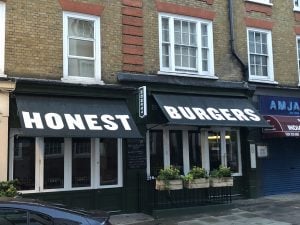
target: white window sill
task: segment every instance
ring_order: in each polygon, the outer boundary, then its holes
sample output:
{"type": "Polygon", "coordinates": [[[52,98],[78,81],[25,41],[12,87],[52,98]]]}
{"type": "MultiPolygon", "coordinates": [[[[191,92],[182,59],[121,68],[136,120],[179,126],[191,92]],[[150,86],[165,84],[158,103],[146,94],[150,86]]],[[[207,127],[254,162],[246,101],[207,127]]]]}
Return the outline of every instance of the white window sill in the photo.
{"type": "Polygon", "coordinates": [[[296,12],[300,13],[300,7],[295,7],[294,6],[293,11],[296,12]]]}
{"type": "Polygon", "coordinates": [[[99,84],[103,85],[105,83],[101,80],[99,80],[91,78],[85,78],[77,77],[79,78],[75,77],[70,78],[72,77],[65,78],[65,77],[61,79],[62,81],[66,83],[83,84],[99,84]]]}
{"type": "Polygon", "coordinates": [[[0,73],[0,77],[3,78],[7,78],[7,75],[3,74],[0,73]]]}
{"type": "Polygon", "coordinates": [[[270,84],[278,84],[278,82],[270,80],[255,79],[251,78],[253,79],[249,78],[249,82],[265,83],[270,84]]]}
{"type": "Polygon", "coordinates": [[[160,75],[175,76],[190,77],[197,78],[214,79],[214,80],[218,79],[218,77],[214,75],[202,75],[194,73],[186,73],[170,72],[162,71],[158,71],[159,76],[160,75]]]}
{"type": "Polygon", "coordinates": [[[230,175],[233,177],[243,176],[242,175],[242,173],[234,173],[230,175]]]}
{"type": "Polygon", "coordinates": [[[250,2],[259,4],[269,6],[273,6],[273,4],[271,3],[262,2],[257,0],[245,0],[245,2],[250,2]]]}

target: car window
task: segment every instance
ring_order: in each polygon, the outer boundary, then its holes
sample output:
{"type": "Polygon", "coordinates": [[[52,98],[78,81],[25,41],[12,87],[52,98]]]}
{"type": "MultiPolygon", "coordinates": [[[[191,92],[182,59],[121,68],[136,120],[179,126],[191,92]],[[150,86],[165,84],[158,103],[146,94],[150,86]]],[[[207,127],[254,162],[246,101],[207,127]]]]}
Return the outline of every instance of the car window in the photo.
{"type": "Polygon", "coordinates": [[[54,221],[54,225],[78,225],[82,224],[82,223],[69,220],[70,219],[55,219],[54,221]]]}
{"type": "Polygon", "coordinates": [[[0,224],[3,225],[27,225],[28,214],[27,211],[23,210],[15,209],[7,209],[3,208],[5,209],[0,209],[0,224]]]}
{"type": "Polygon", "coordinates": [[[34,212],[30,212],[29,215],[29,219],[30,223],[28,224],[33,225],[53,225],[53,221],[52,221],[51,217],[47,216],[43,214],[34,212]]]}

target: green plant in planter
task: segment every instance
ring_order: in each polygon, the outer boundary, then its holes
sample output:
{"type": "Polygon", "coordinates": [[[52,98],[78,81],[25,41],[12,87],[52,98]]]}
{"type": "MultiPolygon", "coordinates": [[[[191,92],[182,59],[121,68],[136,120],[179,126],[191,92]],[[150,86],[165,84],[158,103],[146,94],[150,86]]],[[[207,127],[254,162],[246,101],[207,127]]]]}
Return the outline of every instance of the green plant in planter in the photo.
{"type": "Polygon", "coordinates": [[[213,170],[210,174],[211,177],[218,178],[227,177],[231,177],[231,171],[230,167],[226,167],[222,165],[220,165],[218,169],[213,170]]]}
{"type": "Polygon", "coordinates": [[[194,166],[188,173],[184,178],[184,186],[189,189],[198,188],[205,188],[209,187],[209,183],[208,179],[207,172],[204,168],[194,166]]]}
{"type": "Polygon", "coordinates": [[[159,174],[156,180],[156,189],[159,190],[175,190],[182,189],[183,185],[182,186],[182,181],[181,177],[180,172],[176,167],[172,166],[168,167],[170,168],[161,169],[159,172],[159,174]]]}
{"type": "Polygon", "coordinates": [[[181,179],[180,172],[176,167],[172,166],[168,167],[170,168],[161,169],[159,172],[159,176],[158,174],[157,180],[174,180],[181,179]]]}
{"type": "Polygon", "coordinates": [[[4,181],[0,182],[0,197],[14,197],[20,194],[17,191],[18,182],[17,180],[13,180],[11,181],[4,181]]]}
{"type": "Polygon", "coordinates": [[[231,171],[230,167],[227,167],[220,165],[218,169],[213,170],[210,174],[211,179],[210,180],[211,186],[214,187],[220,187],[229,186],[233,186],[233,177],[231,177],[231,171]]]}

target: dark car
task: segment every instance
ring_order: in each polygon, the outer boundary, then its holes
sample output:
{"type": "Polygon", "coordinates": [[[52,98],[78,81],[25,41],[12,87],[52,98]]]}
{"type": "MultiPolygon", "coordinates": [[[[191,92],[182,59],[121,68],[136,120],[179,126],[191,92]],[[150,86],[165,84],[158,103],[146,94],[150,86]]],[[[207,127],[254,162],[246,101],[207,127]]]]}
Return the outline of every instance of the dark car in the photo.
{"type": "Polygon", "coordinates": [[[80,210],[76,210],[68,209],[59,205],[41,202],[36,200],[31,200],[19,198],[0,198],[0,225],[112,225],[109,221],[109,217],[107,213],[101,211],[93,212],[88,212],[80,210]]]}

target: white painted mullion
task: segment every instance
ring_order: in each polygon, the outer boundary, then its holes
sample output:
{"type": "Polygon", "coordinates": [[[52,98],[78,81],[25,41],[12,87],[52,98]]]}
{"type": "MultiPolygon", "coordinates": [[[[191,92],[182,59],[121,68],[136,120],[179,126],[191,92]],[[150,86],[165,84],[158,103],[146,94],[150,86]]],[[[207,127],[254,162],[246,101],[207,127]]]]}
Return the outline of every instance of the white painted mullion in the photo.
{"type": "Polygon", "coordinates": [[[201,153],[202,163],[202,167],[206,169],[208,171],[210,171],[210,167],[209,152],[208,135],[208,131],[202,131],[201,134],[201,149],[202,149],[201,153]]]}
{"type": "Polygon", "coordinates": [[[166,168],[170,167],[170,147],[169,134],[169,130],[165,128],[163,130],[163,141],[164,157],[164,168],[166,168]]]}
{"type": "Polygon", "coordinates": [[[221,164],[225,166],[227,166],[227,156],[226,151],[227,153],[226,146],[226,138],[225,136],[226,132],[225,130],[221,130],[220,132],[221,142],[221,164]]]}
{"type": "Polygon", "coordinates": [[[215,72],[214,67],[214,48],[213,39],[214,41],[213,32],[213,25],[212,23],[208,23],[207,26],[208,43],[208,72],[212,75],[214,75],[215,72]]]}
{"type": "Polygon", "coordinates": [[[184,130],[182,131],[183,145],[183,164],[184,172],[185,176],[190,170],[190,166],[189,153],[189,147],[188,134],[188,130],[184,130]]]}
{"type": "Polygon", "coordinates": [[[99,144],[100,146],[99,139],[100,138],[91,138],[91,175],[91,187],[94,188],[98,187],[100,183],[99,182],[100,174],[99,170],[100,166],[99,159],[100,161],[99,144]]]}
{"type": "Polygon", "coordinates": [[[9,150],[9,180],[13,180],[14,178],[13,176],[14,172],[13,167],[14,169],[13,163],[14,165],[14,154],[15,142],[14,144],[15,135],[18,133],[13,130],[15,129],[11,129],[9,141],[9,147],[10,145],[9,150]]]}
{"type": "Polygon", "coordinates": [[[175,40],[174,25],[174,19],[175,18],[171,17],[169,19],[169,33],[170,49],[170,70],[174,72],[175,70],[175,42],[174,38],[175,40]]]}
{"type": "Polygon", "coordinates": [[[44,165],[43,158],[44,160],[43,153],[44,155],[43,138],[41,137],[36,137],[35,140],[35,191],[39,191],[37,192],[43,191],[43,181],[44,165]]]}
{"type": "Polygon", "coordinates": [[[201,74],[202,70],[202,39],[201,24],[199,21],[196,25],[197,44],[197,52],[198,56],[197,54],[198,73],[201,74]]]}
{"type": "Polygon", "coordinates": [[[68,64],[69,46],[68,27],[68,19],[69,17],[64,12],[63,17],[63,76],[64,78],[68,78],[68,64]]]}
{"type": "Polygon", "coordinates": [[[72,188],[72,139],[70,138],[65,138],[64,141],[64,188],[68,190],[72,188]]]}
{"type": "Polygon", "coordinates": [[[117,149],[118,155],[118,184],[121,188],[123,185],[123,139],[120,138],[116,141],[118,141],[117,145],[118,147],[118,151],[117,149]]]}
{"type": "Polygon", "coordinates": [[[240,130],[235,131],[237,132],[237,136],[238,152],[238,160],[239,170],[238,172],[241,176],[242,174],[242,164],[241,149],[241,145],[240,134],[240,130]]]}

